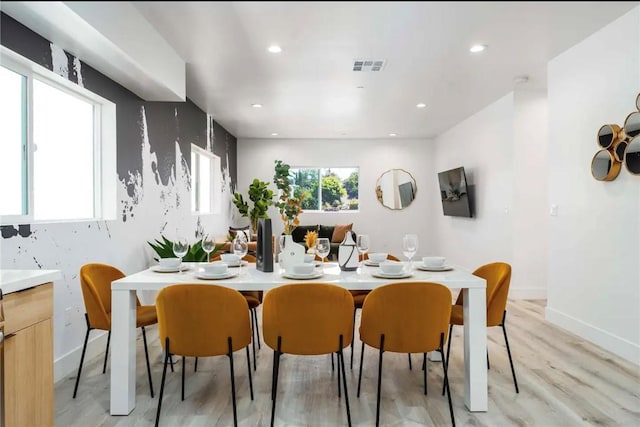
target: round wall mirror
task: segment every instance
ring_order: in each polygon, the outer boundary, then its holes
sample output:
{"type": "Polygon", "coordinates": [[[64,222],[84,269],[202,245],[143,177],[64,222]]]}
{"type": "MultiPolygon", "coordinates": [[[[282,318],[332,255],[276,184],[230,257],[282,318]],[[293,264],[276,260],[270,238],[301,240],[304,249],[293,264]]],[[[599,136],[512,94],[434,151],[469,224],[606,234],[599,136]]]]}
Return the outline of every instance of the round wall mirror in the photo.
{"type": "Polygon", "coordinates": [[[624,158],[626,167],[629,172],[634,175],[640,175],[640,137],[637,137],[629,142],[625,152],[625,156],[624,158]]]}
{"type": "Polygon", "coordinates": [[[634,112],[629,114],[626,119],[624,125],[624,131],[627,137],[633,138],[640,134],[640,112],[634,112]]]}
{"type": "Polygon", "coordinates": [[[621,168],[621,163],[616,161],[612,153],[607,150],[599,150],[592,159],[591,168],[592,175],[596,180],[603,181],[613,181],[618,175],[621,168]]]}
{"type": "Polygon", "coordinates": [[[617,142],[620,129],[619,125],[612,124],[608,124],[601,127],[598,132],[598,143],[600,147],[606,149],[610,147],[615,142],[617,142]]]}
{"type": "Polygon", "coordinates": [[[410,173],[402,169],[390,169],[385,172],[378,178],[375,190],[378,201],[384,206],[390,209],[398,210],[403,209],[410,205],[415,198],[417,190],[416,182],[410,173]]]}
{"type": "Polygon", "coordinates": [[[640,110],[640,93],[639,93],[636,99],[636,107],[639,112],[640,110]]]}

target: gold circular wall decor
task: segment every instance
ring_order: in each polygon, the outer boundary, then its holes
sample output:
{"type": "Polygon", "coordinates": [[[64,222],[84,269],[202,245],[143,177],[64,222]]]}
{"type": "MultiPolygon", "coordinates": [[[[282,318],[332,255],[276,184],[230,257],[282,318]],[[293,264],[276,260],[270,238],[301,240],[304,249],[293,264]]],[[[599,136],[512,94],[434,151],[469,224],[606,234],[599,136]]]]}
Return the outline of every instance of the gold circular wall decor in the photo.
{"type": "Polygon", "coordinates": [[[607,149],[622,139],[620,133],[621,127],[615,124],[604,124],[599,130],[597,136],[598,145],[603,149],[607,149]]]}
{"type": "Polygon", "coordinates": [[[640,137],[636,137],[629,142],[625,152],[624,161],[626,168],[631,174],[636,175],[640,175],[640,137]]]}
{"type": "Polygon", "coordinates": [[[615,160],[613,153],[605,149],[597,151],[592,160],[591,169],[592,176],[597,180],[602,181],[613,181],[618,175],[621,168],[621,163],[615,160]]]}
{"type": "Polygon", "coordinates": [[[639,112],[640,110],[640,93],[639,93],[636,99],[636,107],[639,112]]]}
{"type": "Polygon", "coordinates": [[[613,147],[613,153],[616,160],[620,162],[623,162],[626,149],[628,145],[628,141],[626,140],[619,140],[613,147]]]}
{"type": "Polygon", "coordinates": [[[624,124],[624,132],[629,139],[632,139],[639,135],[640,135],[640,112],[632,112],[626,117],[624,124]]]}

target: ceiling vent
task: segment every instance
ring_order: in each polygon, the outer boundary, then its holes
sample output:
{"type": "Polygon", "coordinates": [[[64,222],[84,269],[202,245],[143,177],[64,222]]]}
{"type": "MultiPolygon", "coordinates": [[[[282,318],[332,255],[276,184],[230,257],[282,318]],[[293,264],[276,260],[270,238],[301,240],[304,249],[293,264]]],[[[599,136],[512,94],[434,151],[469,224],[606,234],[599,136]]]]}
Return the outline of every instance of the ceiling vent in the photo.
{"type": "Polygon", "coordinates": [[[385,60],[371,60],[363,59],[365,60],[358,59],[353,62],[353,71],[360,71],[364,72],[373,71],[381,71],[385,64],[385,60]]]}

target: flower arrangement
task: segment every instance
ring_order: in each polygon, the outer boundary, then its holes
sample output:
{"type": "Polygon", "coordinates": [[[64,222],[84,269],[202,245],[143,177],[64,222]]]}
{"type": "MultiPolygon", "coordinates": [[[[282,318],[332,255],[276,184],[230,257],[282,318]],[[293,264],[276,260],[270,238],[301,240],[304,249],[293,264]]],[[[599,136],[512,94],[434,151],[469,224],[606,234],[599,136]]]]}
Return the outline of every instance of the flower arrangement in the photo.
{"type": "Polygon", "coordinates": [[[284,223],[284,233],[290,235],[295,228],[300,224],[299,215],[304,212],[301,207],[304,197],[304,193],[296,197],[293,193],[290,183],[289,173],[290,165],[284,163],[280,160],[276,160],[274,179],[274,183],[279,191],[279,199],[273,204],[278,208],[284,223]]]}
{"type": "Polygon", "coordinates": [[[315,253],[315,248],[318,236],[318,233],[315,231],[307,231],[304,238],[305,244],[306,245],[308,249],[308,253],[315,253]]]}

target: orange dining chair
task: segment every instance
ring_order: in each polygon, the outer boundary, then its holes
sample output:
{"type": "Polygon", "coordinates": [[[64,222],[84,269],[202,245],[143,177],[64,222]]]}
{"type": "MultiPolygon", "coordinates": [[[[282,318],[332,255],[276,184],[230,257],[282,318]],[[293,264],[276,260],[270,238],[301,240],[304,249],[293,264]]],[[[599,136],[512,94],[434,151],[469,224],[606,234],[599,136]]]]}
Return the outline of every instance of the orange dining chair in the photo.
{"type": "Polygon", "coordinates": [[[341,397],[340,380],[342,376],[348,424],[351,427],[351,420],[343,353],[343,349],[349,346],[353,327],[353,298],[347,290],[336,285],[320,283],[302,283],[300,284],[289,284],[277,287],[266,293],[263,304],[263,335],[266,344],[274,350],[274,356],[272,380],[272,402],[271,427],[274,425],[280,357],[283,354],[308,355],[337,354],[338,364],[338,396],[341,397]]]}
{"type": "MultiPolygon", "coordinates": [[[[159,422],[168,362],[171,354],[187,357],[205,357],[225,355],[229,358],[234,425],[237,425],[237,419],[233,353],[245,347],[246,352],[250,392],[253,401],[253,390],[249,349],[252,334],[249,319],[246,299],[236,290],[216,285],[180,284],[163,288],[157,295],[156,302],[158,317],[160,343],[165,351],[162,379],[155,424],[157,427],[159,422]]],[[[182,400],[184,400],[184,377],[186,372],[182,369],[182,400]]]]}
{"type": "MultiPolygon", "coordinates": [[[[107,342],[103,367],[103,375],[106,371],[111,333],[111,282],[118,279],[125,277],[124,273],[113,266],[97,263],[91,263],[82,266],[80,270],[80,282],[86,311],[85,316],[87,327],[84,343],[74,389],[73,398],[76,398],[81,373],[90,331],[95,329],[108,331],[107,342]]],[[[141,328],[144,345],[148,377],[151,397],[154,398],[153,386],[146,337],[145,327],[157,323],[156,309],[154,305],[142,306],[136,297],[136,326],[141,328]]]]}
{"type": "MultiPolygon", "coordinates": [[[[485,279],[487,283],[486,292],[486,298],[487,310],[486,315],[487,327],[501,326],[504,336],[516,393],[519,393],[519,390],[509,345],[505,326],[506,314],[506,306],[508,295],[512,270],[509,264],[502,262],[496,262],[481,266],[472,273],[475,275],[485,279]]],[[[463,312],[463,292],[460,292],[455,303],[452,308],[449,331],[450,336],[452,331],[453,325],[464,325],[463,312]]],[[[451,339],[447,347],[447,366],[449,361],[451,339]]],[[[489,357],[487,351],[487,364],[489,369],[489,357]]]]}
{"type": "MultiPolygon", "coordinates": [[[[350,365],[351,369],[353,368],[354,352],[354,338],[355,324],[356,312],[358,309],[362,309],[363,304],[366,297],[371,291],[369,290],[354,290],[350,291],[354,298],[354,311],[353,315],[354,321],[354,329],[352,334],[351,351],[351,356],[350,365]]],[[[399,258],[393,255],[389,254],[387,256],[387,260],[399,261],[399,258]]],[[[369,259],[368,253],[366,253],[360,257],[360,261],[364,261],[369,259]]]]}
{"type": "Polygon", "coordinates": [[[455,422],[443,350],[446,341],[451,310],[451,291],[441,284],[422,282],[399,282],[379,287],[370,292],[363,304],[359,331],[362,344],[357,396],[360,396],[365,344],[379,350],[376,426],[380,425],[380,408],[383,352],[388,351],[402,353],[423,353],[423,361],[425,368],[423,372],[424,394],[427,395],[427,382],[426,353],[432,351],[439,351],[443,358],[444,385],[446,388],[452,424],[455,426],[455,422]]]}
{"type": "MultiPolygon", "coordinates": [[[[254,340],[252,340],[254,370],[257,370],[256,352],[255,343],[257,342],[259,350],[261,347],[261,343],[257,312],[257,308],[262,303],[263,295],[263,291],[241,291],[240,293],[246,298],[251,315],[251,326],[254,336],[254,340]]],[[[256,257],[250,254],[246,254],[242,259],[250,263],[256,263],[256,257]]],[[[219,254],[211,258],[211,262],[222,260],[219,254]]],[[[196,358],[194,369],[197,370],[197,360],[196,358]]]]}

